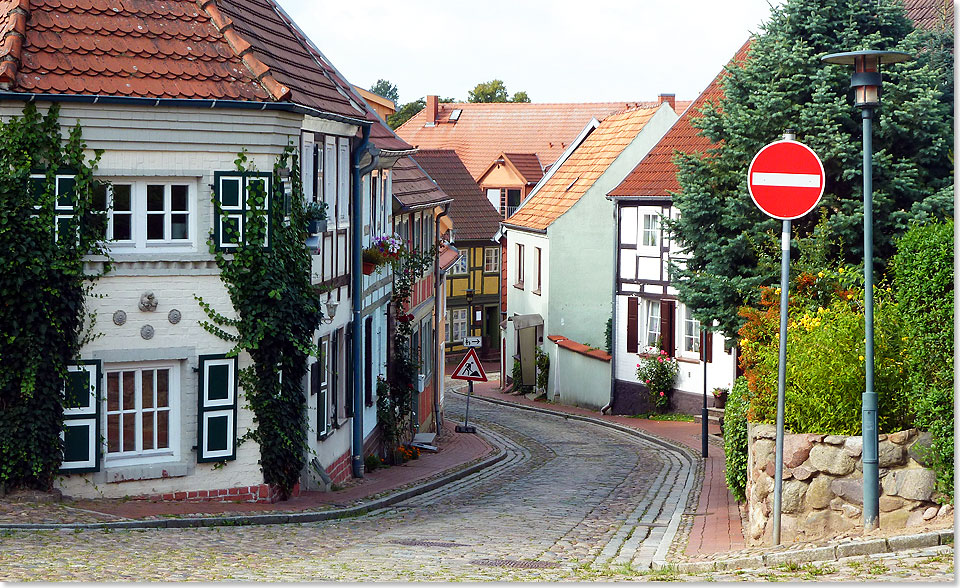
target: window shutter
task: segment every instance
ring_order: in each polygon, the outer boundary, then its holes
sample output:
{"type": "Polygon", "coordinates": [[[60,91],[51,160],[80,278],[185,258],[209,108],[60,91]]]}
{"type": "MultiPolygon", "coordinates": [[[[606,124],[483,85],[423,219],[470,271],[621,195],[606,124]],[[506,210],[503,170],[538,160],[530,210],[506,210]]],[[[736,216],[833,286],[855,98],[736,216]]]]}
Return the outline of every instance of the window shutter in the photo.
{"type": "Polygon", "coordinates": [[[329,397],[328,392],[329,382],[327,378],[329,361],[329,339],[325,336],[320,343],[320,350],[318,359],[311,367],[311,390],[317,394],[317,439],[322,440],[328,432],[329,418],[329,397]]]}
{"type": "Polygon", "coordinates": [[[364,324],[364,355],[365,359],[364,372],[364,385],[365,403],[368,407],[373,405],[373,363],[372,340],[372,317],[366,317],[364,324]]]}
{"type": "Polygon", "coordinates": [[[216,462],[236,459],[236,434],[238,361],[236,357],[230,358],[222,355],[199,355],[198,425],[197,462],[216,462]]]}
{"type": "Polygon", "coordinates": [[[75,175],[63,175],[57,174],[55,181],[56,198],[55,207],[56,212],[55,231],[56,238],[59,242],[61,235],[72,233],[75,241],[79,239],[79,224],[75,217],[75,209],[76,201],[75,188],[76,180],[75,175]]]}
{"type": "Polygon", "coordinates": [[[329,386],[331,401],[331,422],[334,428],[339,428],[340,408],[339,400],[340,392],[340,373],[339,369],[340,365],[339,361],[340,357],[340,334],[343,329],[339,329],[332,334],[330,346],[330,371],[329,386]]]}
{"type": "Polygon", "coordinates": [[[704,339],[703,349],[702,356],[705,362],[710,363],[712,362],[713,332],[707,330],[704,339]]]}
{"type": "Polygon", "coordinates": [[[102,368],[100,360],[87,360],[68,367],[68,374],[64,387],[64,430],[60,433],[63,444],[63,460],[60,470],[64,473],[79,473],[100,471],[99,433],[102,368]]]}
{"type": "Polygon", "coordinates": [[[214,223],[214,242],[217,248],[223,250],[231,250],[246,242],[247,226],[246,228],[247,214],[252,204],[249,198],[249,192],[251,188],[264,191],[264,204],[266,208],[267,232],[264,243],[264,247],[269,247],[272,196],[271,185],[272,176],[268,173],[248,173],[244,174],[221,172],[215,172],[215,196],[223,213],[214,223]]]}
{"type": "Polygon", "coordinates": [[[626,347],[628,353],[634,353],[638,352],[638,335],[639,313],[639,299],[630,296],[627,300],[627,312],[626,347]]]}
{"type": "Polygon", "coordinates": [[[675,311],[676,305],[675,301],[662,300],[660,304],[661,336],[661,348],[666,351],[670,357],[676,356],[674,320],[675,322],[675,311]]]}
{"type": "Polygon", "coordinates": [[[353,367],[354,363],[353,358],[353,349],[354,339],[352,335],[352,330],[345,332],[345,356],[344,360],[345,370],[345,395],[344,402],[345,414],[347,418],[354,416],[355,405],[354,398],[354,386],[356,385],[353,367]]]}

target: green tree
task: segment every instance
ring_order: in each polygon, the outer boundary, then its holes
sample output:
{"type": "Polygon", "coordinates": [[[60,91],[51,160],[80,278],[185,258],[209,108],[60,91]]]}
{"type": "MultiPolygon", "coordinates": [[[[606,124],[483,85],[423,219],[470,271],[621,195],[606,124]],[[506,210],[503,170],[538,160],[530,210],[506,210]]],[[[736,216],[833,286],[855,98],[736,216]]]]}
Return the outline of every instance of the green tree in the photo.
{"type": "Polygon", "coordinates": [[[475,103],[491,103],[518,102],[529,103],[530,99],[525,91],[518,91],[511,98],[503,81],[498,79],[487,82],[478,83],[473,90],[468,92],[468,102],[475,103]]]}
{"type": "MultiPolygon", "coordinates": [[[[858,0],[790,0],[773,10],[769,21],[753,41],[746,62],[730,66],[722,84],[725,97],[704,107],[693,124],[716,145],[706,154],[678,155],[680,192],[673,197],[681,219],[667,222],[668,229],[691,256],[684,264],[672,267],[681,300],[690,305],[701,322],[718,320],[722,331],[732,336],[743,323],[736,310],[758,302],[760,285],[778,282],[780,221],[764,216],[751,201],[746,186],[746,169],[758,150],[790,128],[823,159],[827,177],[822,212],[832,233],[838,237],[828,256],[837,263],[858,263],[862,258],[862,133],[860,110],[853,106],[849,68],[823,64],[819,58],[827,53],[868,48],[905,51],[918,57],[915,61],[886,68],[883,98],[874,126],[874,177],[875,263],[880,271],[894,251],[893,241],[916,218],[941,218],[952,214],[952,103],[945,100],[941,81],[952,76],[952,60],[943,59],[930,32],[915,30],[898,3],[865,3],[858,0]]],[[[805,239],[812,233],[818,214],[794,221],[795,238],[805,239]]]]}
{"type": "Polygon", "coordinates": [[[395,103],[399,100],[398,87],[385,79],[378,79],[376,83],[370,88],[370,92],[393,101],[395,103]]]}
{"type": "Polygon", "coordinates": [[[426,104],[424,98],[419,99],[399,106],[396,112],[387,118],[387,122],[391,129],[396,129],[424,108],[426,104]]]}

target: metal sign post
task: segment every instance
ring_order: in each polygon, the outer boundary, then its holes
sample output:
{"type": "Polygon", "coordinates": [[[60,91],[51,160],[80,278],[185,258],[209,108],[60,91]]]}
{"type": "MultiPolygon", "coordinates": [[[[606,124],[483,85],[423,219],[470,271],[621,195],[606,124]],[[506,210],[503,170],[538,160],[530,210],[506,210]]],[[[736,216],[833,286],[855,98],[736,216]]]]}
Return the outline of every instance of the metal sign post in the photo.
{"type": "Polygon", "coordinates": [[[473,392],[473,385],[474,381],[478,381],[485,382],[487,379],[481,363],[476,351],[476,347],[471,346],[465,356],[451,376],[452,379],[466,380],[468,383],[468,392],[465,413],[464,424],[456,426],[455,431],[461,433],[476,433],[476,429],[468,424],[470,398],[473,392]]]}
{"type": "Polygon", "coordinates": [[[476,433],[476,429],[468,424],[469,410],[470,398],[473,392],[473,380],[468,381],[468,393],[467,397],[464,421],[464,425],[457,425],[455,429],[457,433],[476,433]]]}
{"type": "Polygon", "coordinates": [[[751,197],[760,209],[769,216],[782,220],[781,248],[782,252],[781,278],[780,326],[775,464],[775,484],[773,496],[773,543],[779,546],[781,539],[781,515],[783,464],[783,443],[785,412],[786,356],[789,293],[790,242],[791,220],[806,215],[816,206],[822,196],[825,186],[825,175],[822,163],[817,155],[807,146],[796,142],[794,132],[788,129],[781,140],[766,146],[755,156],[748,171],[748,187],[751,197]]]}

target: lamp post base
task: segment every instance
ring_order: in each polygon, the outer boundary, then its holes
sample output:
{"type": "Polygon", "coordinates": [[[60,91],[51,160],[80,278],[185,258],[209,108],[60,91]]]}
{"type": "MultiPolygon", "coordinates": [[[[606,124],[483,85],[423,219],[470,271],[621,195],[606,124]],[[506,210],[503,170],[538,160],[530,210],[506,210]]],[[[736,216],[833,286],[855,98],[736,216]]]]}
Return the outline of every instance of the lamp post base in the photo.
{"type": "Polygon", "coordinates": [[[457,425],[454,430],[458,433],[471,433],[475,434],[477,429],[473,426],[461,425],[457,425]]]}

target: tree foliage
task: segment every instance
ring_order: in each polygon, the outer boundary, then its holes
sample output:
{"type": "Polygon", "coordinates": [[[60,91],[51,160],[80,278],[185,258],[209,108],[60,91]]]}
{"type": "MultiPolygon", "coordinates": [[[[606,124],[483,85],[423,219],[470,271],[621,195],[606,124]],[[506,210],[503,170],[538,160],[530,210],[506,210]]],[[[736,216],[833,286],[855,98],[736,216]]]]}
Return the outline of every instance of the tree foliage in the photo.
{"type": "MultiPolygon", "coordinates": [[[[242,244],[230,253],[215,248],[212,239],[208,242],[214,254],[237,319],[227,318],[198,297],[198,301],[210,320],[200,324],[209,332],[236,343],[230,354],[248,353],[254,363],[240,370],[240,384],[255,418],[256,428],[243,436],[259,443],[264,482],[278,488],[282,500],[288,498],[305,464],[308,447],[306,437],[306,402],[301,383],[307,369],[307,358],[318,351],[311,341],[323,315],[319,296],[311,282],[311,257],[304,245],[307,224],[297,153],[288,147],[275,163],[272,179],[272,200],[254,182],[247,190],[248,210],[242,244]],[[284,222],[284,189],[280,173],[289,163],[291,170],[290,222],[284,222]],[[223,328],[236,328],[237,335],[228,334],[223,328]]],[[[240,174],[253,170],[244,151],[235,161],[240,174]]],[[[215,196],[213,200],[218,215],[224,215],[215,196]]]]}
{"type": "Polygon", "coordinates": [[[520,102],[529,103],[530,99],[525,91],[518,91],[511,98],[503,81],[498,79],[495,79],[490,81],[478,83],[474,88],[468,92],[468,102],[475,103],[491,103],[520,102]]]}
{"type": "Polygon", "coordinates": [[[105,215],[94,206],[95,171],[102,151],[87,159],[79,123],[70,130],[67,140],[62,140],[57,104],[53,104],[46,115],[41,115],[32,102],[24,108],[22,117],[16,117],[0,127],[0,241],[0,294],[4,302],[0,309],[0,493],[23,487],[48,491],[62,462],[63,386],[69,365],[78,358],[79,350],[93,332],[95,316],[86,312],[86,298],[99,274],[84,272],[84,257],[88,254],[105,255],[104,240],[105,215]],[[57,174],[76,174],[72,192],[61,196],[60,204],[72,204],[72,215],[58,219],[56,185],[57,174]],[[31,181],[31,174],[42,174],[42,179],[31,181]]]}
{"type": "Polygon", "coordinates": [[[404,104],[398,107],[395,113],[387,118],[387,122],[391,129],[396,129],[416,114],[425,108],[426,103],[424,98],[423,98],[404,104]]]}
{"type": "MultiPolygon", "coordinates": [[[[841,265],[862,262],[862,120],[849,89],[851,68],[821,63],[820,57],[829,53],[867,48],[905,51],[917,56],[916,61],[885,68],[882,103],[874,123],[874,262],[881,273],[894,248],[894,238],[903,233],[913,218],[941,218],[952,214],[952,103],[944,98],[953,91],[943,81],[952,78],[952,57],[943,57],[949,49],[931,33],[914,29],[898,3],[865,3],[858,0],[791,0],[773,10],[769,21],[752,41],[747,61],[730,66],[722,83],[724,98],[706,105],[693,124],[716,145],[705,154],[678,155],[680,192],[673,197],[681,219],[667,222],[668,229],[691,256],[685,263],[672,268],[681,298],[704,324],[717,320],[723,332],[733,335],[742,324],[737,308],[758,302],[759,286],[778,281],[780,221],[764,216],[751,201],[746,186],[746,170],[754,155],[766,144],[778,139],[789,127],[822,158],[827,176],[822,212],[837,239],[828,257],[841,265]]],[[[796,239],[808,239],[817,220],[816,214],[793,222],[796,239]]]]}
{"type": "Polygon", "coordinates": [[[380,96],[388,99],[396,103],[399,98],[398,87],[385,79],[378,79],[376,83],[370,88],[370,92],[371,92],[380,96]]]}

